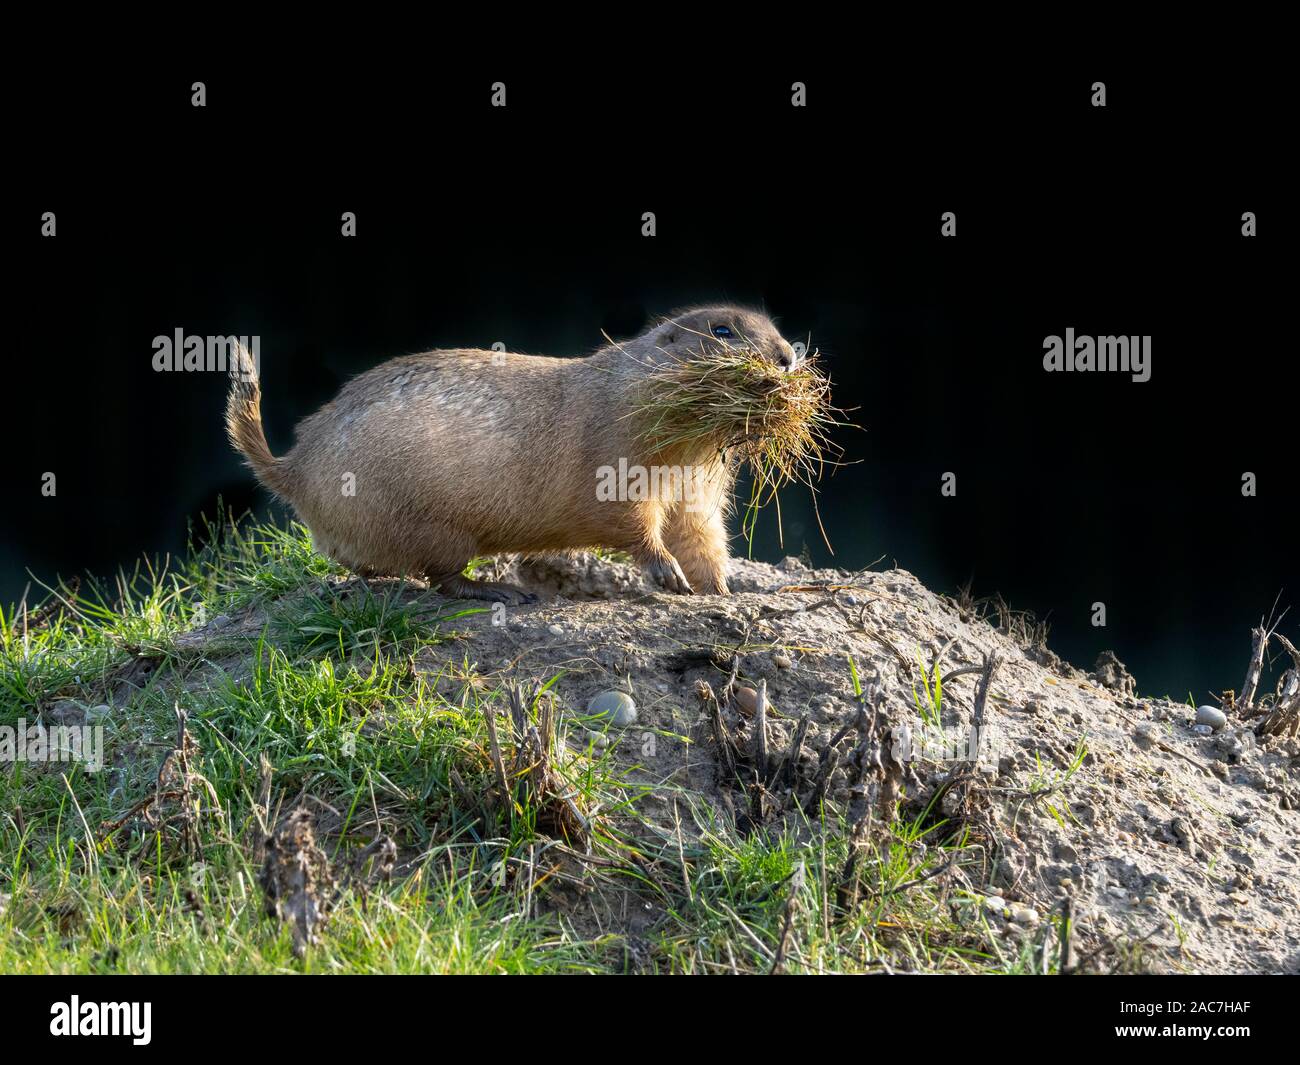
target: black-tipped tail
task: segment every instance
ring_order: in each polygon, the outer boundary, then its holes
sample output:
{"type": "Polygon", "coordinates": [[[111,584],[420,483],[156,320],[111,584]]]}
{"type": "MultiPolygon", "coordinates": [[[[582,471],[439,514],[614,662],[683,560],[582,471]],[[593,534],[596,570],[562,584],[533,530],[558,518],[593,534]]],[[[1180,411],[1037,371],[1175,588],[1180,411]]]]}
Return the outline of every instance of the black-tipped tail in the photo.
{"type": "Polygon", "coordinates": [[[226,426],[229,439],[235,448],[241,452],[261,483],[273,492],[284,495],[285,475],[281,461],[271,454],[264,433],[260,410],[261,397],[259,373],[255,358],[240,341],[232,339],[228,369],[231,383],[226,412],[226,426]]]}

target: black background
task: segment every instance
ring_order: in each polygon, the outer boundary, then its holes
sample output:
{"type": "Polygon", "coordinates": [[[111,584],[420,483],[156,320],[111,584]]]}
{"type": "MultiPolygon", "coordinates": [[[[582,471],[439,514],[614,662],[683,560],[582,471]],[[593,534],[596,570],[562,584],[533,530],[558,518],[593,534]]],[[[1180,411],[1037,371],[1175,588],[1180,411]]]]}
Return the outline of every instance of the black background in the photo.
{"type": "MultiPolygon", "coordinates": [[[[373,1055],[377,1030],[424,1030],[406,1019],[426,1015],[433,995],[445,1014],[454,1015],[459,1031],[480,1032],[501,1024],[494,1000],[464,978],[409,977],[383,983],[384,1004],[372,1023],[360,1023],[350,1014],[321,1010],[320,993],[311,981],[278,981],[274,987],[279,1014],[260,1007],[266,985],[252,977],[171,979],[155,975],[105,975],[93,977],[0,978],[9,1012],[6,1046],[13,1049],[101,1055],[118,1047],[130,1054],[173,1054],[193,1047],[197,1026],[206,1049],[245,1051],[250,1040],[298,1055],[373,1055]],[[84,1002],[150,1002],[151,1043],[137,1048],[128,1038],[50,1036],[53,1003],[70,1003],[73,994],[84,1002]]],[[[1084,1049],[1150,1045],[1153,1039],[1178,1050],[1179,1061],[1221,1060],[1229,1048],[1276,1043],[1290,1034],[1291,1004],[1286,986],[1266,977],[1202,976],[1190,983],[1178,977],[1143,975],[1104,980],[1072,980],[1065,990],[1050,980],[1017,979],[1014,988],[1023,1015],[1004,1021],[1007,981],[991,977],[964,980],[961,986],[964,1027],[953,1024],[941,1033],[954,1040],[988,1035],[995,1025],[1005,1025],[1017,1040],[1039,1044],[1060,1040],[1062,1017],[1069,1017],[1071,1048],[1084,1049]],[[1118,1027],[1247,1027],[1250,1034],[1203,1036],[1116,1035],[1118,1027]],[[1160,1014],[1135,1012],[1138,1003],[1161,1007],[1160,1014]],[[1169,1012],[1171,1002],[1182,1006],[1178,1013],[1169,1012]]],[[[787,980],[745,990],[752,1009],[825,1011],[842,1005],[819,984],[787,980]]],[[[910,981],[873,980],[868,991],[874,1012],[908,1021],[916,1015],[916,994],[910,981]]],[[[759,1053],[764,1043],[755,1026],[740,1024],[723,1034],[720,1026],[703,1026],[697,1039],[721,1052],[759,1053]]],[[[669,1018],[681,1007],[664,984],[642,982],[637,986],[642,1007],[669,1018]]],[[[613,1041],[627,1036],[626,1022],[607,1011],[594,1011],[583,1023],[591,1037],[613,1041]]],[[[341,974],[332,985],[359,998],[374,993],[374,980],[341,974]]],[[[860,1005],[857,984],[841,993],[844,1006],[860,1005]]],[[[655,1060],[649,1053],[629,1060],[655,1060]]]]}
{"type": "MultiPolygon", "coordinates": [[[[0,600],[16,600],[31,574],[109,573],[141,556],[183,549],[188,521],[223,498],[238,511],[268,505],[223,438],[221,376],[152,371],[154,335],[260,335],[268,438],[277,454],[290,446],[293,422],[331,397],[346,377],[399,353],[503,341],[511,350],[576,355],[678,306],[723,298],[765,306],[792,340],[812,337],[861,431],[841,434],[847,465],[822,485],[821,513],[841,566],[896,561],[942,592],[965,583],[1050,618],[1052,647],[1082,665],[1113,647],[1147,693],[1203,696],[1242,681],[1250,623],[1295,595],[1295,344],[1285,331],[1295,276],[1284,260],[1288,176],[1277,160],[1290,120],[1279,73],[1264,62],[1226,77],[1211,57],[1162,63],[891,63],[885,41],[832,65],[800,52],[761,64],[695,60],[696,51],[644,41],[655,62],[550,62],[440,47],[424,63],[334,61],[122,64],[92,78],[54,66],[32,75],[15,101],[16,205],[9,217],[19,347],[6,359],[10,444],[5,496],[13,508],[0,553],[0,600]],[[1072,327],[1079,333],[1152,335],[1152,378],[1043,373],[1043,338],[1072,327]],[[491,82],[507,82],[509,107],[489,107],[491,82]],[[40,238],[40,213],[57,212],[58,237],[40,238]],[[957,212],[958,238],[940,238],[940,215],[957,212]],[[794,80],[808,83],[808,107],[789,106],[794,80]],[[358,237],[340,236],[341,212],[357,212],[358,237]],[[1241,213],[1256,212],[1261,235],[1242,238],[1241,213]],[[1107,82],[1108,107],[1090,106],[1092,81],[1107,82]],[[190,107],[192,81],[207,83],[207,108],[190,107]],[[58,497],[40,496],[42,472],[57,472],[58,497]],[[1258,475],[1259,497],[1241,497],[1242,472],[1258,475]],[[640,236],[642,211],[657,213],[658,236],[640,236]],[[957,473],[957,498],[940,497],[943,472],[957,473]],[[1091,627],[1092,602],[1107,604],[1108,627],[1091,627]]],[[[754,552],[769,560],[807,548],[818,564],[830,562],[802,490],[784,493],[785,550],[766,516],[754,552]]]]}

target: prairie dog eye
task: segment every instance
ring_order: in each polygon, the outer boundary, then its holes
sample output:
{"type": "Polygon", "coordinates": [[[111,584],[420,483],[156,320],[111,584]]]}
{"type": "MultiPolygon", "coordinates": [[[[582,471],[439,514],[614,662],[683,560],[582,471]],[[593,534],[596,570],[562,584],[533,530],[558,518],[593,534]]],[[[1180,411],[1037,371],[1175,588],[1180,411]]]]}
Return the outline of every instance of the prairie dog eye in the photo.
{"type": "Polygon", "coordinates": [[[730,327],[723,325],[713,327],[712,331],[714,336],[722,339],[732,338],[734,334],[730,327]]]}

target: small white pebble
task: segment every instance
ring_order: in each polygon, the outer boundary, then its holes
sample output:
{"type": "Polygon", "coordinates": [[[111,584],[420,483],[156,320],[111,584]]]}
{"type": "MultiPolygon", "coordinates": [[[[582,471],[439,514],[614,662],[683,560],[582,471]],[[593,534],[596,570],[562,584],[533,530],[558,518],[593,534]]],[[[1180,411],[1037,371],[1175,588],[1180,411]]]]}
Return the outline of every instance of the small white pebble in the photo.
{"type": "Polygon", "coordinates": [[[1018,905],[1011,911],[1011,919],[1016,923],[1025,927],[1031,927],[1037,924],[1039,920],[1039,916],[1037,912],[1033,907],[1018,905]]]}

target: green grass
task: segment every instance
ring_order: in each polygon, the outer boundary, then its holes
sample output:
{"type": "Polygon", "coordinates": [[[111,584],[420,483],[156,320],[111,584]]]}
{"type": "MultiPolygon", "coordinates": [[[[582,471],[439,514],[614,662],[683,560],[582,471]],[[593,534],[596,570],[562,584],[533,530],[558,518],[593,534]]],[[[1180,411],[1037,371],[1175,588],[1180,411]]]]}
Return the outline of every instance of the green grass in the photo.
{"type": "Polygon", "coordinates": [[[921,678],[924,698],[913,685],[914,704],[923,722],[937,732],[942,732],[942,679],[938,663],[933,667],[933,676],[927,671],[919,646],[916,651],[918,668],[921,678]]]}
{"type": "MultiPolygon", "coordinates": [[[[742,836],[696,795],[674,794],[691,831],[684,835],[644,821],[626,759],[566,743],[565,730],[583,734],[570,707],[559,707],[550,788],[512,781],[508,798],[499,789],[485,712],[492,708],[502,744],[510,743],[510,693],[474,673],[472,641],[436,676],[419,665],[421,651],[465,637],[455,626],[470,611],[397,582],[360,582],[314,554],[304,528],[225,522],[179,563],[141,565],[110,583],[51,589],[42,605],[0,610],[0,726],[37,722],[66,701],[111,708],[102,716],[106,769],[92,773],[76,762],[0,762],[0,972],[766,972],[780,949],[784,970],[798,972],[1017,970],[1029,962],[987,951],[984,937],[959,916],[971,907],[920,878],[962,852],[960,845],[938,845],[918,823],[898,822],[858,857],[860,903],[844,913],[835,899],[851,843],[840,814],[742,836]],[[317,944],[297,954],[289,932],[268,915],[259,879],[263,828],[300,805],[312,812],[318,841],[344,886],[317,944]],[[386,881],[347,875],[356,855],[381,834],[396,844],[397,866],[386,881]],[[224,617],[246,620],[236,637],[194,640],[193,631],[224,617]],[[586,838],[563,838],[556,813],[578,809],[586,838]],[[177,771],[178,711],[184,711],[188,771],[177,771]],[[627,913],[649,914],[633,932],[627,913]],[[128,670],[141,688],[119,688],[128,670]]],[[[523,713],[541,729],[548,692],[524,697],[523,713]]]]}
{"type": "Polygon", "coordinates": [[[849,827],[841,820],[828,821],[812,833],[791,831],[741,840],[721,825],[713,825],[702,837],[705,852],[696,859],[691,895],[673,910],[662,940],[667,960],[662,971],[702,973],[772,972],[789,913],[781,971],[795,973],[1028,971],[1029,957],[988,950],[983,929],[960,915],[979,912],[973,896],[958,895],[946,900],[926,884],[906,889],[951,858],[961,847],[920,846],[935,828],[923,829],[919,821],[895,823],[883,842],[868,846],[857,863],[861,878],[857,906],[845,910],[838,897],[849,847],[849,827]]]}

